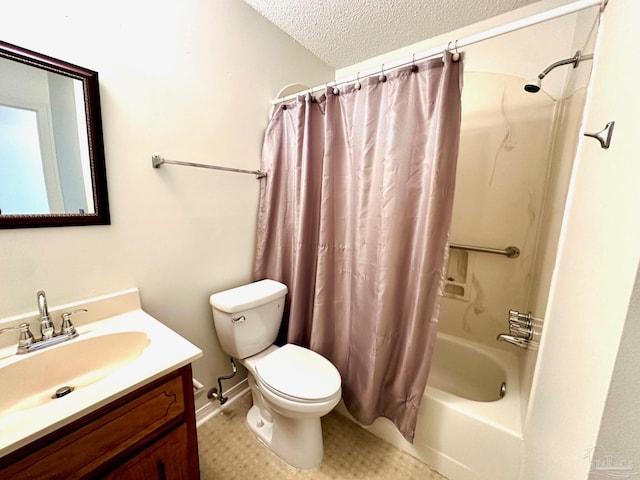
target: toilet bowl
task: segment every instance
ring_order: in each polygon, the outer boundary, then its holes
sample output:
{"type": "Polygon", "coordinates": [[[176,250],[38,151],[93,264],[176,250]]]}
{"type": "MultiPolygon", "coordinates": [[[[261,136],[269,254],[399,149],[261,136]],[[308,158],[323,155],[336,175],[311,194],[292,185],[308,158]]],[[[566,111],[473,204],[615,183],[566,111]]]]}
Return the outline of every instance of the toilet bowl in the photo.
{"type": "Polygon", "coordinates": [[[320,464],[323,456],[323,446],[321,424],[321,417],[329,413],[337,404],[341,397],[340,376],[334,366],[325,358],[310,350],[292,344],[288,344],[280,348],[273,346],[259,355],[241,361],[250,374],[249,381],[253,398],[253,405],[247,416],[247,425],[258,437],[265,444],[288,464],[300,469],[314,468],[320,464]],[[313,366],[305,377],[304,372],[309,363],[313,366]],[[313,385],[311,379],[319,380],[313,385]]]}
{"type": "Polygon", "coordinates": [[[341,379],[339,373],[329,360],[317,353],[297,345],[289,344],[279,347],[272,344],[278,333],[287,287],[270,279],[258,282],[215,294],[210,297],[216,329],[221,346],[226,353],[238,359],[247,369],[253,404],[247,415],[247,426],[265,445],[291,466],[301,469],[313,468],[320,464],[323,456],[323,444],[320,418],[330,412],[341,399],[341,379]]]}

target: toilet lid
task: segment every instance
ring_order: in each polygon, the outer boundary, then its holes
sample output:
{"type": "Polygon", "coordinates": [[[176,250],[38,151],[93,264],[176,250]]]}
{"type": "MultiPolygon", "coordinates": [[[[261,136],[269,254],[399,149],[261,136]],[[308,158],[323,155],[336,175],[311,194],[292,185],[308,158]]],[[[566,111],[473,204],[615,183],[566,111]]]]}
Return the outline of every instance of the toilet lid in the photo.
{"type": "Polygon", "coordinates": [[[262,382],[272,389],[287,396],[305,400],[318,401],[331,397],[341,388],[341,378],[339,372],[332,363],[322,356],[308,349],[291,344],[286,344],[277,350],[260,359],[255,366],[256,372],[262,382]]]}

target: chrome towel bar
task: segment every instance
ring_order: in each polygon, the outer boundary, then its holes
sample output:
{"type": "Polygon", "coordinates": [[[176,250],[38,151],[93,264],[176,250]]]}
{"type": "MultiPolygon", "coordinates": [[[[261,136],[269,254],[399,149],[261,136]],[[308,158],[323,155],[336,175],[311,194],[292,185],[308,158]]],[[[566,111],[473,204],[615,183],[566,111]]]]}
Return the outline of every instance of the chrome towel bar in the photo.
{"type": "Polygon", "coordinates": [[[177,161],[165,159],[158,154],[154,154],[152,157],[152,166],[157,169],[163,164],[170,164],[203,168],[239,173],[254,174],[258,180],[259,179],[266,177],[266,173],[259,170],[249,170],[227,167],[212,165],[189,162],[177,161]]]}
{"type": "Polygon", "coordinates": [[[504,249],[500,249],[485,247],[474,246],[450,243],[449,248],[465,250],[477,252],[488,253],[495,254],[504,255],[509,258],[517,258],[520,254],[520,248],[513,246],[509,246],[504,249]]]}

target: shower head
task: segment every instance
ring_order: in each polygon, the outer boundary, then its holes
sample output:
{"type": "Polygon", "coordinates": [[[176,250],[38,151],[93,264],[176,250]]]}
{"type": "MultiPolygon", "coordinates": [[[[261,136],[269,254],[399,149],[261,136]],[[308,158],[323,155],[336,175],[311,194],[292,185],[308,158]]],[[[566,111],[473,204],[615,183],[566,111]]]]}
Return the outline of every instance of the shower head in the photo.
{"type": "Polygon", "coordinates": [[[539,78],[538,77],[535,81],[526,83],[524,87],[524,91],[531,93],[537,93],[541,88],[541,79],[539,78]]]}
{"type": "Polygon", "coordinates": [[[573,68],[576,68],[582,60],[588,60],[593,59],[593,54],[584,55],[578,50],[573,57],[561,60],[554,63],[550,65],[538,75],[538,78],[533,82],[526,83],[524,87],[524,90],[531,93],[537,93],[541,88],[541,83],[542,79],[546,77],[547,74],[557,67],[564,65],[573,64],[573,68]]]}

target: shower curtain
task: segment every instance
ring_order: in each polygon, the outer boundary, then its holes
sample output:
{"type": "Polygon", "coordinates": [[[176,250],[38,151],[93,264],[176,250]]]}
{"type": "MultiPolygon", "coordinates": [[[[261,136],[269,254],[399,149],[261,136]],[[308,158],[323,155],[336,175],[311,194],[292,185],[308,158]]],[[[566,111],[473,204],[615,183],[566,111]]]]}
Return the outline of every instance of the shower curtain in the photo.
{"type": "Polygon", "coordinates": [[[393,421],[406,439],[413,442],[418,408],[424,392],[436,336],[440,297],[446,266],[460,126],[462,62],[453,62],[448,52],[443,56],[361,81],[360,88],[350,85],[316,99],[308,95],[276,111],[266,132],[261,166],[268,174],[261,186],[254,277],[279,280],[289,287],[283,326],[288,342],[308,347],[329,359],[341,373],[344,404],[357,421],[368,426],[380,415],[393,421]]]}

